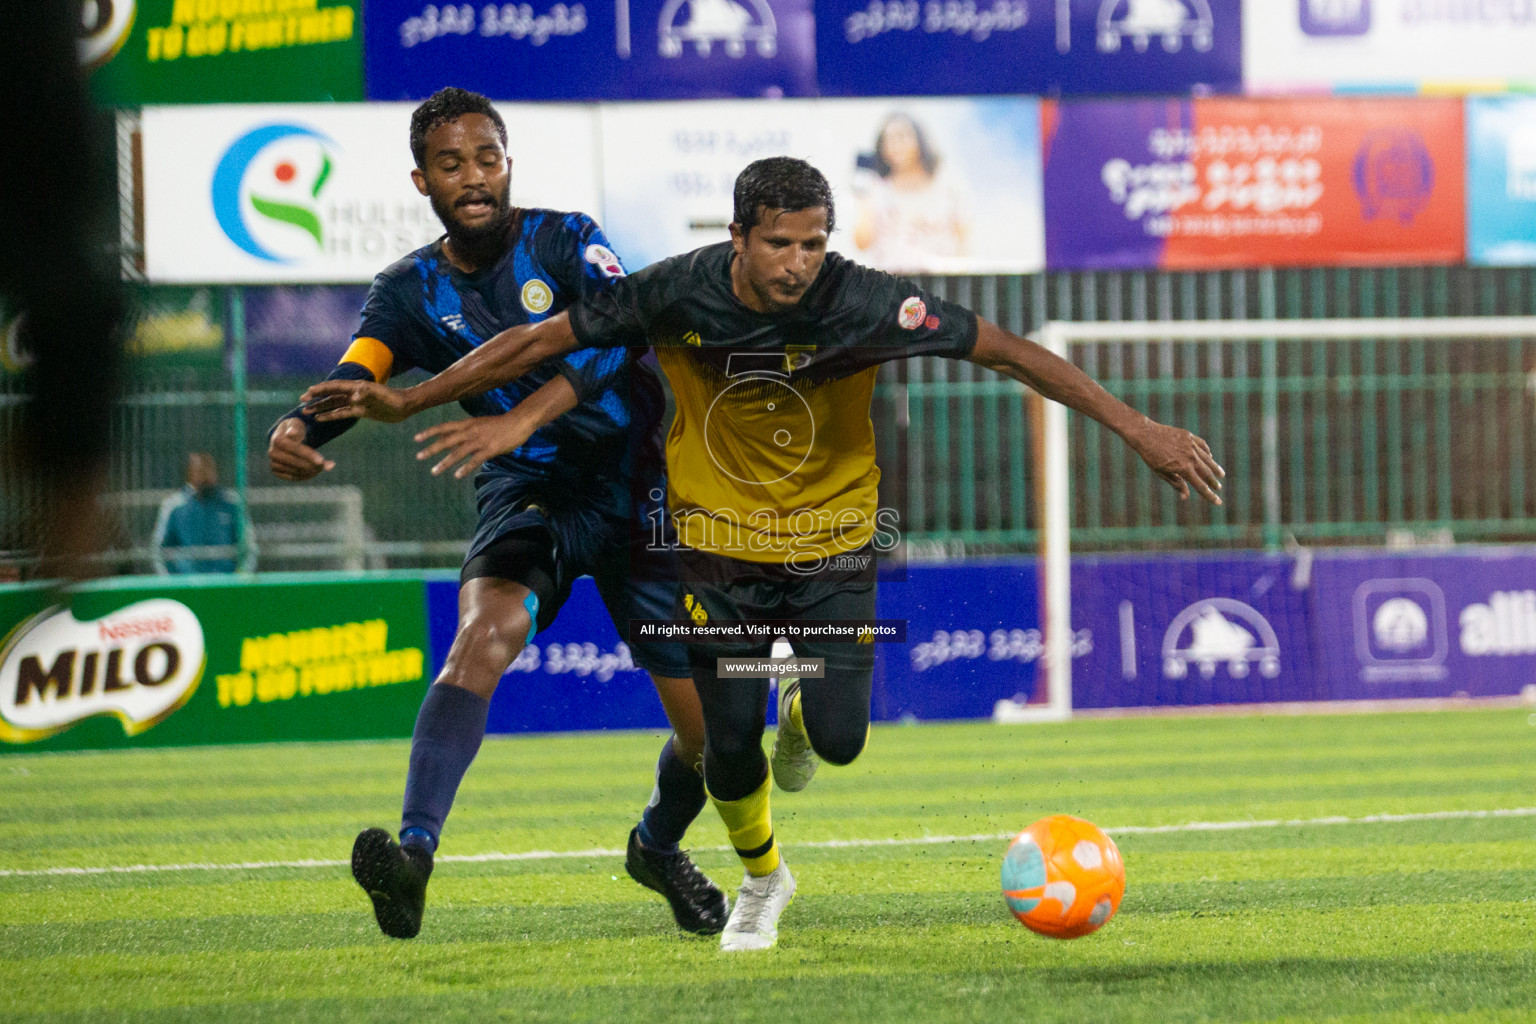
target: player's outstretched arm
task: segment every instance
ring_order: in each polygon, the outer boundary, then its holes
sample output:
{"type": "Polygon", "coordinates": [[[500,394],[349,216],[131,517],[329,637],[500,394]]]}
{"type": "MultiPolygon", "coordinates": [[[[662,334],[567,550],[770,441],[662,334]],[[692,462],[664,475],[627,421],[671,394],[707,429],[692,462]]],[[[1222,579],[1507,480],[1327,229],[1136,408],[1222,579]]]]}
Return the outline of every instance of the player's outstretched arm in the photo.
{"type": "Polygon", "coordinates": [[[440,424],[414,435],[417,442],[433,442],[417,454],[417,460],[426,460],[440,453],[448,453],[430,470],[434,476],[439,475],[457,463],[461,463],[454,473],[455,479],[463,479],[485,461],[520,447],[541,427],[578,405],[578,395],[568,379],[559,374],[506,413],[495,416],[479,416],[440,424]]]}
{"type": "Polygon", "coordinates": [[[497,334],[440,373],[413,387],[396,390],[374,382],[326,381],[311,387],[304,394],[305,407],[321,422],[365,417],[383,422],[399,422],[423,410],[487,391],[522,376],[545,360],[574,350],[578,344],[565,312],[536,324],[519,325],[497,334]]]}
{"type": "Polygon", "coordinates": [[[1017,379],[1046,397],[1088,415],[1116,433],[1161,477],[1185,499],[1192,488],[1212,504],[1222,504],[1219,494],[1225,474],[1203,439],[1186,430],[1156,422],[1112,396],[1076,366],[1031,341],[1012,334],[978,316],[978,338],[969,361],[1017,379]]]}
{"type": "Polygon", "coordinates": [[[336,464],[307,443],[308,428],[301,418],[289,416],[281,420],[274,428],[269,439],[269,466],[272,473],[280,479],[295,482],[309,480],[323,471],[330,471],[336,464]]]}

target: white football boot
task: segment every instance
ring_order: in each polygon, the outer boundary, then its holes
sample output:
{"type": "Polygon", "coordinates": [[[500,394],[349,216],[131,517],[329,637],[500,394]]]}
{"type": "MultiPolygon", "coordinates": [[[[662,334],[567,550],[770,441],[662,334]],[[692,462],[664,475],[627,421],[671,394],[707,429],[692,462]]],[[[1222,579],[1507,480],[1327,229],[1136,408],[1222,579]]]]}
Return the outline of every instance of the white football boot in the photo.
{"type": "Polygon", "coordinates": [[[806,787],[817,770],[818,760],[811,746],[807,733],[794,725],[790,712],[791,705],[800,690],[800,679],[792,677],[779,680],[778,725],[770,760],[773,779],[780,789],[787,792],[798,792],[806,787]]]}
{"type": "Polygon", "coordinates": [[[796,888],[796,882],[781,855],[780,864],[773,873],[759,877],[745,875],[721,937],[721,951],[741,951],[771,948],[778,939],[777,921],[792,899],[796,888]]]}

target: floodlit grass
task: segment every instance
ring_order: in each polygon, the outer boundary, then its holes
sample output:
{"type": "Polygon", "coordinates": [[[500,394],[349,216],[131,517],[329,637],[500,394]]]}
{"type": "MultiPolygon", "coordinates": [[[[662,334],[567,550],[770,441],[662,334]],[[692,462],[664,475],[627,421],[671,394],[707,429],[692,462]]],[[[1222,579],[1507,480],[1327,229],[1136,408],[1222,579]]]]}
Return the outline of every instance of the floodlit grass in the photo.
{"type": "MultiPolygon", "coordinates": [[[[422,936],[407,943],[382,938],[344,865],[334,864],[96,874],[35,874],[48,868],[344,860],[359,828],[396,821],[408,747],[404,742],[260,746],[9,757],[0,761],[0,975],[2,1020],[220,1021],[654,1021],[895,1022],[1046,1021],[1532,1021],[1536,1011],[1536,816],[1475,817],[1119,835],[1130,885],[1119,915],[1096,935],[1068,943],[1037,938],[1011,920],[996,890],[1004,839],[821,848],[817,842],[1006,834],[1047,813],[1076,813],[1109,828],[1536,807],[1536,730],[1521,711],[1366,716],[1102,720],[1017,728],[978,724],[876,728],[865,756],[848,769],[824,769],[805,794],[774,794],[777,830],[801,887],[772,952],[722,956],[714,941],[680,937],[660,899],[630,882],[616,853],[516,861],[438,862],[422,936]]],[[[648,793],[658,735],[620,734],[489,739],[463,787],[442,854],[619,849],[648,793]]],[[[731,890],[741,875],[710,808],[690,833],[701,865],[731,890]]]]}

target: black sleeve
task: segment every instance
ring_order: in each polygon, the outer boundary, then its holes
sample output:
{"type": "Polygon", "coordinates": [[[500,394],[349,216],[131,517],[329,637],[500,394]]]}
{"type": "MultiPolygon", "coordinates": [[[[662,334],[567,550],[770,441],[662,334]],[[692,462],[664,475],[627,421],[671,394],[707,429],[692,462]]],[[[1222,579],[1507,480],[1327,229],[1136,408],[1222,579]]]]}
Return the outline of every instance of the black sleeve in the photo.
{"type": "MultiPolygon", "coordinates": [[[[400,311],[392,296],[392,278],[382,273],[373,282],[360,315],[360,325],[352,340],[355,345],[358,339],[371,338],[386,346],[391,354],[390,368],[385,377],[396,375],[415,365],[409,356],[408,340],[413,336],[410,321],[400,311]]],[[[298,418],[306,424],[305,444],[318,448],[351,428],[357,420],[319,422],[300,405],[280,417],[269,430],[269,438],[279,422],[289,418],[298,418]]],[[[345,361],[341,361],[325,380],[349,380],[376,381],[373,369],[361,363],[345,361]]]]}
{"type": "Polygon", "coordinates": [[[848,333],[856,346],[862,349],[860,362],[865,365],[926,355],[960,359],[968,357],[975,348],[979,326],[975,312],[940,297],[909,280],[846,261],[841,261],[838,270],[842,276],[834,315],[852,328],[848,333]]]}
{"type": "Polygon", "coordinates": [[[582,348],[646,347],[651,343],[647,335],[661,310],[665,308],[673,283],[675,258],[654,264],[635,274],[615,280],[607,289],[570,307],[569,317],[571,327],[582,348]]]}
{"type": "MultiPolygon", "coordinates": [[[[317,448],[345,432],[357,423],[356,419],[323,422],[319,422],[300,405],[281,416],[269,429],[269,438],[283,420],[296,417],[306,424],[305,445],[317,448]]],[[[325,380],[347,380],[374,381],[372,371],[358,363],[344,362],[333,369],[325,380]]]]}

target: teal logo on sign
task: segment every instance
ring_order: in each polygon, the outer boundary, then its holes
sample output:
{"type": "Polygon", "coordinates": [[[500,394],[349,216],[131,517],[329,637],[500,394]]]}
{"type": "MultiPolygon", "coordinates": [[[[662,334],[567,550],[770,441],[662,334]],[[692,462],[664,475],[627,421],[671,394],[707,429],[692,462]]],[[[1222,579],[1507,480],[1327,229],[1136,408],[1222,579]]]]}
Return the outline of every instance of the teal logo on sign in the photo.
{"type": "Polygon", "coordinates": [[[324,248],[324,230],[317,204],[334,168],[330,152],[336,143],[312,129],[292,124],[267,124],[251,130],[234,141],[220,159],[213,177],[211,195],[214,213],[221,230],[239,248],[253,257],[275,263],[290,263],[324,248]]]}

